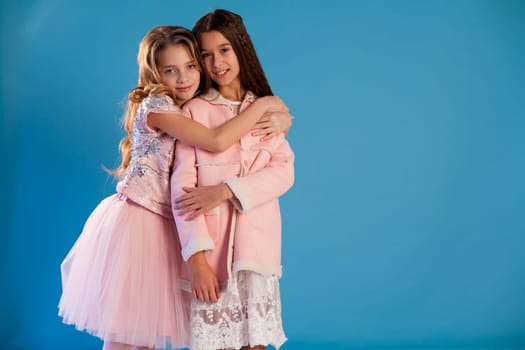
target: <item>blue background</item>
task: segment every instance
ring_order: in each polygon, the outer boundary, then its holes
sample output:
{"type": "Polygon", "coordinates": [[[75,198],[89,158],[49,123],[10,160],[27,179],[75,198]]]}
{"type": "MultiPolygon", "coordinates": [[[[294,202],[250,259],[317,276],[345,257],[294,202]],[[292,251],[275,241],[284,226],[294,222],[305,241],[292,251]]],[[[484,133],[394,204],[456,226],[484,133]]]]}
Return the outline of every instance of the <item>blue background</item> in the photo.
{"type": "Polygon", "coordinates": [[[114,167],[119,162],[118,143],[123,134],[119,122],[127,93],[137,81],[136,51],[143,34],[158,24],[178,24],[190,27],[203,14],[219,6],[242,14],[274,91],[286,101],[296,118],[289,139],[296,153],[296,185],[282,199],[284,276],[282,280],[283,318],[289,341],[283,349],[384,347],[525,347],[525,109],[525,1],[516,1],[278,1],[133,1],[108,3],[101,1],[1,1],[2,51],[1,186],[0,287],[0,341],[2,349],[100,349],[101,341],[62,324],[56,313],[61,291],[59,265],[78,235],[88,215],[102,198],[114,192],[115,182],[100,166],[114,167]]]}

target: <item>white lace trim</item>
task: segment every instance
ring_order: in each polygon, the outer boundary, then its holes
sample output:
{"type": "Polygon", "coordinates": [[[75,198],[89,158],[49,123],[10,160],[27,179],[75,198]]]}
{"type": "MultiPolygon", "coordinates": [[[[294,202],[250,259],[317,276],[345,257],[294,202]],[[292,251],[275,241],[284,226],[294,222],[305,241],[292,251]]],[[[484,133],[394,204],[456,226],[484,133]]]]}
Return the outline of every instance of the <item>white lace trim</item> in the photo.
{"type": "Polygon", "coordinates": [[[192,331],[191,350],[228,349],[238,349],[243,346],[272,345],[277,349],[287,340],[283,330],[281,316],[281,308],[278,278],[274,276],[268,277],[249,271],[240,271],[230,282],[227,291],[223,293],[217,303],[210,303],[192,300],[191,321],[192,331]]]}

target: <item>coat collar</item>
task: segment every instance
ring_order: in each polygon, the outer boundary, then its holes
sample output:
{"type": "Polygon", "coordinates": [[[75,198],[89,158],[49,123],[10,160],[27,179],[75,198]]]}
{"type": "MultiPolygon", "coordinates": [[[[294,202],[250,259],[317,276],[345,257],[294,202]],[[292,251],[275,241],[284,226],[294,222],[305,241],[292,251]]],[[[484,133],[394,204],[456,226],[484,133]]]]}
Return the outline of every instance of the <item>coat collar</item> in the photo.
{"type": "MultiPolygon", "coordinates": [[[[222,96],[216,89],[212,88],[210,88],[207,93],[200,95],[200,97],[212,104],[217,104],[229,106],[231,105],[231,102],[222,96]]],[[[247,91],[244,96],[243,101],[242,99],[241,105],[245,105],[247,102],[252,103],[255,101],[256,97],[251,91],[247,91]]]]}

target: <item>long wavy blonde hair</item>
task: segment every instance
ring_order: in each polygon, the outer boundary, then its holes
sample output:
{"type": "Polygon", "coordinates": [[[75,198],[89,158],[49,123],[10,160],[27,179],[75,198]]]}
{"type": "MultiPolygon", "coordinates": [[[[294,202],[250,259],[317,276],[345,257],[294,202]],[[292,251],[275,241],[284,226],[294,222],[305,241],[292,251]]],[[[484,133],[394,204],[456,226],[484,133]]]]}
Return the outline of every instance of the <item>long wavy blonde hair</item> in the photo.
{"type": "Polygon", "coordinates": [[[122,159],[120,166],[116,169],[109,172],[120,179],[123,173],[129,165],[131,160],[132,142],[132,133],[133,125],[139,105],[147,96],[170,96],[175,102],[175,95],[174,90],[162,83],[160,73],[158,69],[158,58],[160,53],[167,47],[175,45],[184,45],[188,50],[192,58],[194,59],[201,74],[199,88],[197,93],[207,91],[211,85],[211,82],[204,70],[201,56],[196,39],[192,32],[185,28],[178,26],[158,26],[146,34],[140,43],[137,59],[139,70],[138,86],[131,90],[128,96],[128,101],[126,110],[122,119],[122,123],[127,134],[121,141],[119,147],[122,159]]]}

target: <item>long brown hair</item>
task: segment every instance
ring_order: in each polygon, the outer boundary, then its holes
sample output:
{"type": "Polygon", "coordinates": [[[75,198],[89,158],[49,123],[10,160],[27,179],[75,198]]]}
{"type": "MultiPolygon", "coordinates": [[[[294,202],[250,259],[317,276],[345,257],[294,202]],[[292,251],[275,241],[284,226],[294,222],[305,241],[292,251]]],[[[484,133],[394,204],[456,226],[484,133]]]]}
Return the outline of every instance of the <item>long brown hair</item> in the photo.
{"type": "MultiPolygon", "coordinates": [[[[200,18],[195,24],[192,30],[196,37],[200,40],[201,34],[211,31],[218,31],[230,42],[239,62],[240,68],[240,76],[241,84],[245,89],[249,90],[259,97],[273,94],[267,79],[257,55],[251,39],[243,23],[242,17],[230,11],[222,9],[216,9],[200,18]]],[[[217,87],[216,83],[212,82],[213,87],[217,87]]]]}
{"type": "Polygon", "coordinates": [[[121,141],[119,146],[122,159],[120,166],[116,169],[109,172],[120,178],[125,169],[128,167],[131,160],[132,136],[133,123],[139,106],[143,99],[149,96],[170,96],[175,102],[175,94],[173,90],[161,82],[161,75],[158,69],[158,58],[160,53],[167,47],[174,45],[184,45],[189,51],[192,58],[194,59],[201,74],[199,88],[197,93],[207,91],[212,84],[204,69],[198,44],[192,32],[185,28],[178,26],[159,26],[154,28],[146,34],[140,43],[137,59],[139,69],[138,86],[131,90],[128,96],[128,101],[126,110],[122,120],[123,126],[127,134],[121,141]]]}

